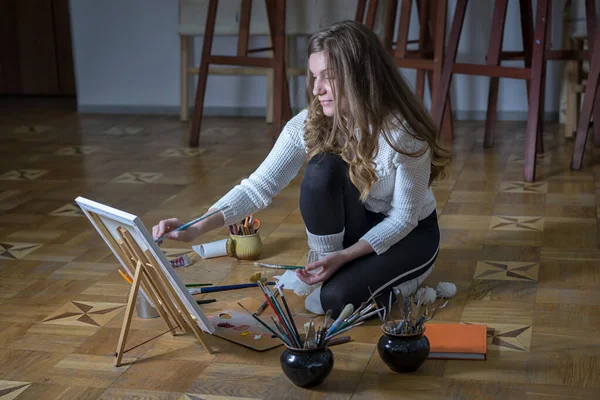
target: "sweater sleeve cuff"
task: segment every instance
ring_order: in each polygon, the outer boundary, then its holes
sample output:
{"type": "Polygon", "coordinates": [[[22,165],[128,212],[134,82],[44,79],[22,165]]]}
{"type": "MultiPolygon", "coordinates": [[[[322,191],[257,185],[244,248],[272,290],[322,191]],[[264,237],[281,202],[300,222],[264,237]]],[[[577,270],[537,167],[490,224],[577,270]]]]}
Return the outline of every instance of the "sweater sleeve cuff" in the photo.
{"type": "Polygon", "coordinates": [[[210,208],[220,209],[218,208],[220,208],[224,218],[224,222],[223,226],[227,226],[232,224],[236,217],[235,212],[235,211],[230,203],[221,199],[210,208]]]}
{"type": "Polygon", "coordinates": [[[370,231],[361,237],[362,240],[364,240],[371,245],[377,255],[380,255],[389,249],[389,246],[386,245],[384,241],[375,234],[370,231]]]}

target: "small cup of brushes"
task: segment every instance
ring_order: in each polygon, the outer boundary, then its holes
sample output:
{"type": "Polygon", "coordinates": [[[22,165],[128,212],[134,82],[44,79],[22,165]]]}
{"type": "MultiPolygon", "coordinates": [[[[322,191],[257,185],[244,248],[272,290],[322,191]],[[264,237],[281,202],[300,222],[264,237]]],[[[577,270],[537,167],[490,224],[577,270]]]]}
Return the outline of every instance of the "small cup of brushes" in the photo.
{"type": "Polygon", "coordinates": [[[252,214],[238,224],[229,225],[230,239],[228,246],[228,254],[240,260],[256,260],[259,258],[263,248],[263,244],[258,231],[261,225],[260,220],[254,218],[252,214]]]}

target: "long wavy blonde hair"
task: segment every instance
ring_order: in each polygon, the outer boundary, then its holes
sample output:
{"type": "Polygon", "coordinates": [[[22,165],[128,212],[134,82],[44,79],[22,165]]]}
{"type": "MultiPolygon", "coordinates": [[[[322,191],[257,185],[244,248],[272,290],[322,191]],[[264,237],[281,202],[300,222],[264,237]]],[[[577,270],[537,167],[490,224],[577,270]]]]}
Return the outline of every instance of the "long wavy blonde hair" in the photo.
{"type": "Polygon", "coordinates": [[[449,153],[437,143],[437,127],[421,100],[414,94],[376,35],[364,25],[353,21],[344,21],[311,35],[308,45],[308,58],[312,53],[324,52],[330,76],[336,110],[333,117],[325,116],[317,96],[313,95],[314,77],[307,69],[306,86],[308,116],[305,127],[305,139],[310,157],[320,153],[336,153],[349,165],[350,178],[361,194],[361,200],[366,200],[371,187],[377,180],[374,160],[377,154],[380,134],[395,151],[413,157],[419,157],[430,149],[431,162],[430,185],[435,179],[443,177],[444,168],[450,160],[449,153]],[[407,152],[391,133],[403,128],[413,137],[428,144],[415,152],[407,152]]]}

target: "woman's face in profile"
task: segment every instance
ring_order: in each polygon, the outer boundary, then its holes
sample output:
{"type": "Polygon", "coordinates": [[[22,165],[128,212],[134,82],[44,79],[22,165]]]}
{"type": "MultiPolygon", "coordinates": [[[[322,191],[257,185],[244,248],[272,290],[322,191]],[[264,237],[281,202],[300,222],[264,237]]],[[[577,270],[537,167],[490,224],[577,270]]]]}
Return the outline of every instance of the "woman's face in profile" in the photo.
{"type": "Polygon", "coordinates": [[[309,68],[314,79],[313,91],[313,95],[317,97],[323,109],[323,113],[327,116],[331,117],[336,113],[335,101],[331,85],[333,81],[332,71],[327,68],[327,60],[324,52],[317,52],[310,55],[309,60],[309,68]]]}

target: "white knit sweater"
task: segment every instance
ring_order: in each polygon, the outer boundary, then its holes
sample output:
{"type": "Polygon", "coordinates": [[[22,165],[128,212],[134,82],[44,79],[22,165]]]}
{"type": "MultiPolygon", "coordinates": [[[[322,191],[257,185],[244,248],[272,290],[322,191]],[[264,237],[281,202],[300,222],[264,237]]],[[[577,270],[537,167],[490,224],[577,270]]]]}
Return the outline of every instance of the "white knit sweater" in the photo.
{"type": "MultiPolygon", "coordinates": [[[[368,210],[385,214],[386,218],[367,232],[362,238],[369,243],[377,254],[382,254],[403,238],[423,219],[432,213],[436,208],[436,202],[431,189],[428,184],[430,173],[430,151],[417,158],[403,155],[392,149],[381,135],[379,142],[379,151],[375,159],[378,180],[372,186],[365,205],[368,210]]],[[[228,206],[223,213],[225,220],[225,226],[238,222],[247,216],[268,206],[272,200],[298,173],[308,158],[304,140],[304,127],[308,112],[304,109],[287,123],[271,151],[255,172],[236,186],[211,207],[215,208],[228,206]]],[[[397,131],[395,136],[403,149],[412,152],[425,144],[415,139],[404,131],[397,131]]]]}

